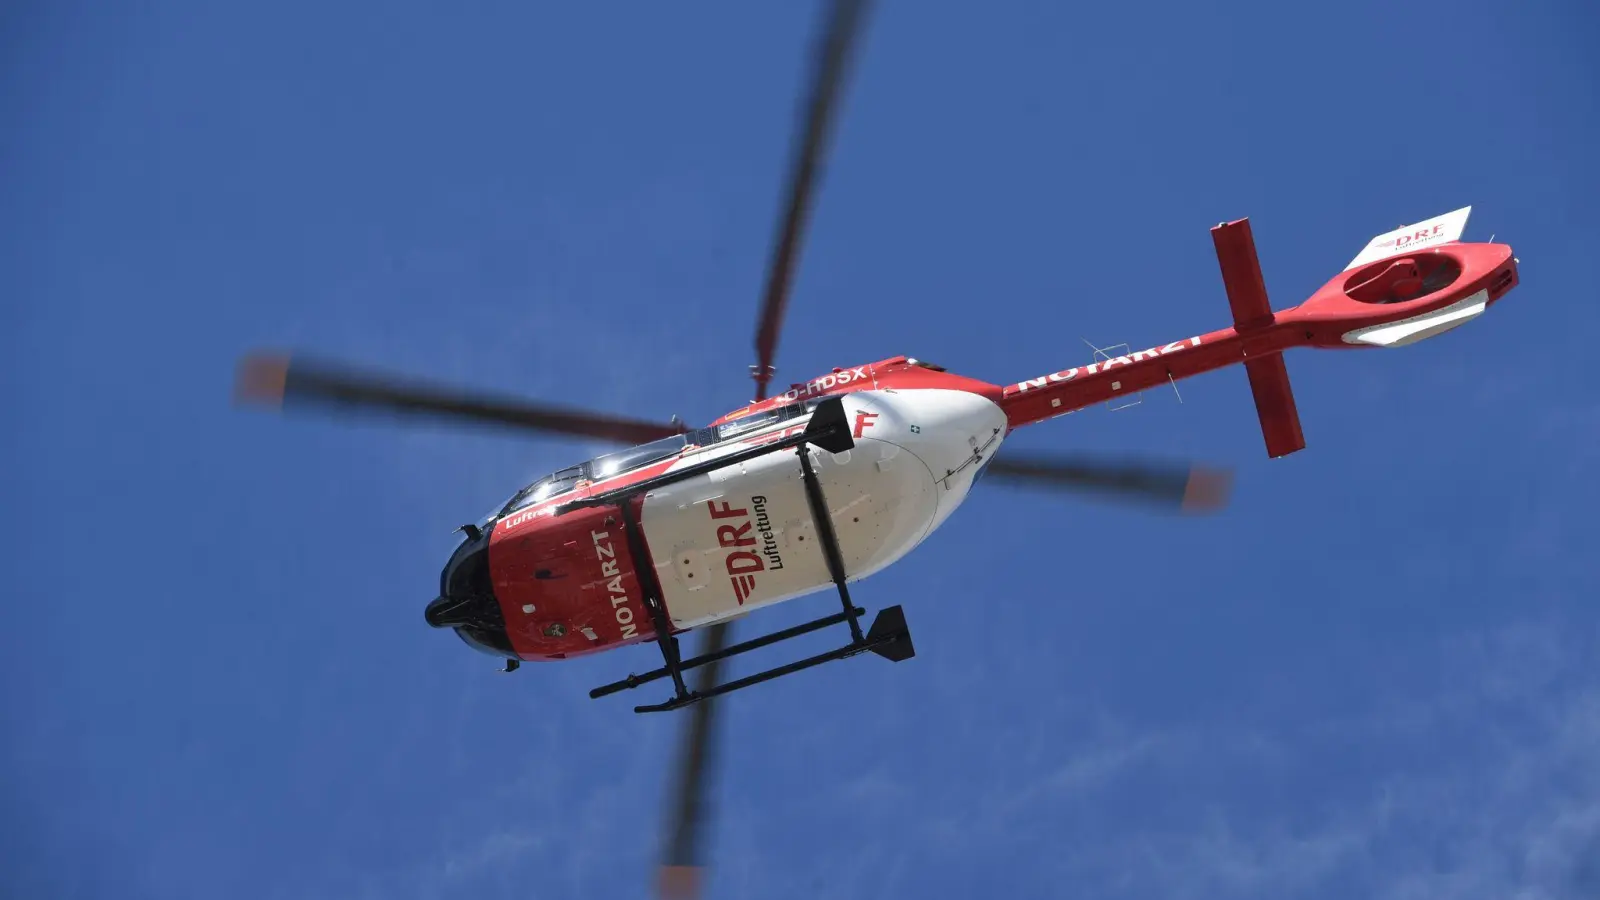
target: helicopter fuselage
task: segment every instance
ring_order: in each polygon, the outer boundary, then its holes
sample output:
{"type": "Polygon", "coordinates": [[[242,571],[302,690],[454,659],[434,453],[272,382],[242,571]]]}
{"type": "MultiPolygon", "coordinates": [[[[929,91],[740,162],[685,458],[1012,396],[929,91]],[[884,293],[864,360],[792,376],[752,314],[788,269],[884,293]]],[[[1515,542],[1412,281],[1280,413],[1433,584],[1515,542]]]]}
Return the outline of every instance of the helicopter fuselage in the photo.
{"type": "Polygon", "coordinates": [[[1006,415],[996,402],[976,392],[939,388],[874,389],[865,385],[841,398],[854,447],[834,454],[813,445],[777,451],[631,497],[644,546],[629,541],[620,505],[583,506],[587,498],[788,437],[806,428],[815,405],[709,447],[686,446],[679,456],[589,483],[498,519],[481,537],[487,541],[488,573],[511,648],[521,660],[562,659],[656,638],[657,628],[645,603],[641,578],[658,587],[672,632],[700,627],[835,585],[810,508],[797,452],[808,453],[829,513],[848,581],[868,577],[907,555],[953,513],[1006,433],[1006,415]]]}

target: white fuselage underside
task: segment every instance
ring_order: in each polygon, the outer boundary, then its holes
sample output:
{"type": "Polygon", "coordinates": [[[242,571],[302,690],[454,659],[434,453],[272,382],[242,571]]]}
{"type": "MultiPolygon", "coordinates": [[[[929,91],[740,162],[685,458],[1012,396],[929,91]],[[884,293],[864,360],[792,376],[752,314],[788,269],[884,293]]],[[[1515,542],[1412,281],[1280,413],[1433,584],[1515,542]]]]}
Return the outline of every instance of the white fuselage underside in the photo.
{"type": "MultiPolygon", "coordinates": [[[[691,628],[726,619],[833,585],[808,502],[797,451],[791,448],[648,493],[644,503],[642,525],[673,626],[691,628]]],[[[1006,416],[996,404],[976,394],[947,390],[873,390],[844,395],[843,404],[856,447],[838,455],[808,446],[839,544],[847,580],[856,581],[887,567],[918,545],[964,501],[979,469],[1005,437],[1006,416]]],[[[752,442],[798,432],[809,419],[795,419],[683,461],[683,466],[748,448],[752,442]]]]}

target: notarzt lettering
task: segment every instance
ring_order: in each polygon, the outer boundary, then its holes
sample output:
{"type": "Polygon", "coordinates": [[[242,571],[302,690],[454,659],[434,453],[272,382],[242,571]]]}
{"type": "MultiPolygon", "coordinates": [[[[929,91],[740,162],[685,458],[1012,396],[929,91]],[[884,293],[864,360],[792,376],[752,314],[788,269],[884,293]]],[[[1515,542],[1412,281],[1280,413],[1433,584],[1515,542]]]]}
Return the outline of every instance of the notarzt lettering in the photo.
{"type": "Polygon", "coordinates": [[[1120,356],[1101,362],[1092,363],[1082,367],[1076,367],[1015,384],[1017,392],[1022,392],[1035,388],[1041,388],[1049,384],[1069,381],[1080,375],[1092,375],[1109,370],[1120,365],[1127,365],[1147,359],[1151,359],[1191,347],[1200,346],[1203,338],[1197,336],[1185,341],[1174,342],[1159,348],[1153,348],[1136,352],[1128,356],[1120,356]]]}
{"type": "Polygon", "coordinates": [[[591,535],[596,549],[597,558],[601,563],[602,578],[606,578],[606,589],[613,612],[614,618],[620,627],[620,635],[624,640],[637,636],[637,626],[634,622],[634,613],[628,602],[629,598],[622,584],[622,579],[609,533],[605,531],[593,531],[591,535]]]}

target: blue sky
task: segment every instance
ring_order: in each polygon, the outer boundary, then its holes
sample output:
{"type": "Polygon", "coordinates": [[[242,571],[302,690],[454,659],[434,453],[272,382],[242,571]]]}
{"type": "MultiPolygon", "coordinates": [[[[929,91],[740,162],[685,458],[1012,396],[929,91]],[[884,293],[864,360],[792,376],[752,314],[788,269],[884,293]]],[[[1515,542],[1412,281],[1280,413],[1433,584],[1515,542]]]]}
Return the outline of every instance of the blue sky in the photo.
{"type": "MultiPolygon", "coordinates": [[[[1092,410],[1015,436],[1017,446],[1188,457],[1237,466],[1236,503],[1214,520],[1176,519],[992,486],[908,559],[857,588],[869,608],[904,602],[920,655],[898,667],[862,658],[758,688],[726,703],[712,897],[1575,898],[1600,894],[1600,587],[1592,541],[1600,419],[1593,383],[1600,16],[1580,2],[1417,4],[976,4],[887,0],[876,9],[851,87],[779,353],[780,381],[906,352],[1000,383],[1085,361],[1084,343],[1153,345],[1228,323],[1208,227],[1250,215],[1275,305],[1299,303],[1381,231],[1473,203],[1468,238],[1509,240],[1522,258],[1523,286],[1472,326],[1406,350],[1290,355],[1308,450],[1268,462],[1242,372],[1213,373],[1124,411],[1092,410]]],[[[650,649],[496,676],[493,663],[422,623],[451,534],[530,479],[601,449],[586,443],[239,412],[228,405],[234,359],[269,345],[639,415],[706,421],[749,398],[750,337],[815,9],[812,3],[624,4],[222,4],[175,1],[116,9],[69,3],[8,4],[0,29],[0,294],[5,300],[7,627],[1,631],[0,894],[44,898],[640,897],[651,875],[677,719],[632,716],[628,699],[589,701],[586,688],[650,664],[650,649]]],[[[741,633],[796,622],[835,601],[821,595],[746,621],[741,633]]]]}

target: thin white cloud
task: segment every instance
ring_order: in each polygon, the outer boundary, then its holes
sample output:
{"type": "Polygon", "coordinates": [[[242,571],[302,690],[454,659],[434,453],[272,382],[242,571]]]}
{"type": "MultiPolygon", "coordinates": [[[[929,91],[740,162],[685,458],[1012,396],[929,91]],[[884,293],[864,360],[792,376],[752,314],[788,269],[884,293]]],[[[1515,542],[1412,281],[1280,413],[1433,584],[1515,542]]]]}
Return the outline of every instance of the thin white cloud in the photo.
{"type": "MultiPolygon", "coordinates": [[[[1467,760],[1418,758],[1378,786],[1334,806],[1306,828],[1292,829],[1280,821],[1260,822],[1216,809],[1156,835],[1113,836],[1087,846],[1071,868],[1079,878],[1103,885],[1111,896],[1211,897],[1368,896],[1396,900],[1427,898],[1562,900],[1600,896],[1600,681],[1588,669],[1600,642],[1554,624],[1518,626],[1453,642],[1441,659],[1452,670],[1477,672],[1474,678],[1434,696],[1406,695],[1370,718],[1339,722],[1336,729],[1387,754],[1422,731],[1462,733],[1480,728],[1490,732],[1466,752],[1467,760]]],[[[1291,746],[1328,736],[1329,728],[1320,727],[1282,737],[1291,746]]],[[[1209,766],[1204,760],[1193,760],[1198,775],[1209,766]]]]}
{"type": "Polygon", "coordinates": [[[1023,893],[1069,883],[1081,895],[1114,898],[1459,898],[1463,900],[1589,900],[1600,895],[1600,674],[1591,671],[1600,636],[1569,622],[1550,620],[1463,634],[1423,645],[1424,666],[1443,674],[1431,687],[1398,688],[1376,708],[1333,719],[1308,718],[1274,727],[1217,724],[1142,730],[1080,708],[1065,735],[1051,723],[1051,738],[1039,744],[1027,740],[1028,723],[997,726],[991,756],[975,753],[970,780],[943,783],[904,760],[873,762],[838,784],[819,774],[818,793],[797,812],[815,827],[848,827],[854,846],[818,859],[779,839],[769,818],[785,812],[738,806],[718,826],[729,831],[717,883],[732,897],[749,890],[771,897],[879,897],[890,891],[927,892],[931,883],[1003,882],[1023,893]],[[1053,749],[1059,761],[1047,766],[1040,757],[1053,749]]]}

